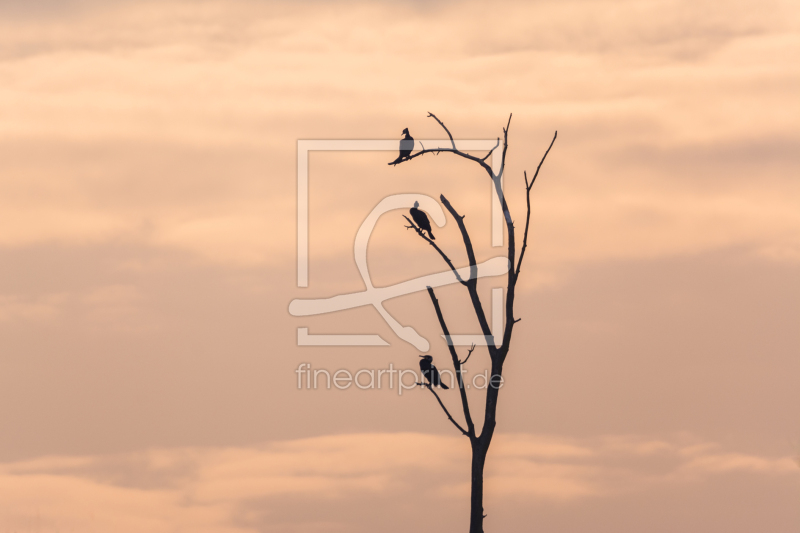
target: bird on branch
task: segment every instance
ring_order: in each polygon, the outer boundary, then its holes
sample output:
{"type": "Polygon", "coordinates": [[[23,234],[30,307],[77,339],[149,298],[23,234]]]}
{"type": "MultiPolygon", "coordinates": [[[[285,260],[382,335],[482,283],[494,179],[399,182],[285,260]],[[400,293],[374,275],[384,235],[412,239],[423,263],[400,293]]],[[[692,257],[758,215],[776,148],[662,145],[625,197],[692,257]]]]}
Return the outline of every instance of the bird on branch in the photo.
{"type": "Polygon", "coordinates": [[[424,211],[418,210],[419,202],[415,201],[414,205],[409,211],[414,221],[419,227],[421,229],[427,231],[430,236],[431,240],[435,240],[431,230],[431,226],[428,218],[424,211]]]}
{"type": "Polygon", "coordinates": [[[432,363],[432,356],[428,355],[420,355],[421,359],[419,363],[420,369],[424,377],[427,379],[430,386],[439,386],[444,389],[450,389],[442,380],[438,370],[432,363]]]}
{"type": "Polygon", "coordinates": [[[396,165],[404,159],[409,157],[414,147],[415,143],[414,139],[409,133],[408,128],[405,128],[402,133],[405,135],[403,139],[400,140],[399,151],[399,155],[397,159],[389,164],[396,165]]]}

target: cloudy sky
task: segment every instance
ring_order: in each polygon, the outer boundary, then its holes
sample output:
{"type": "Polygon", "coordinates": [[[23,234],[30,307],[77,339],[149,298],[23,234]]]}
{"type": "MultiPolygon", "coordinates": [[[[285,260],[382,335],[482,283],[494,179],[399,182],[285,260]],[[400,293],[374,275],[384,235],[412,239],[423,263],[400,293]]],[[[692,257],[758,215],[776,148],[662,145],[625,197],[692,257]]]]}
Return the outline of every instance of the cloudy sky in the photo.
{"type": "MultiPolygon", "coordinates": [[[[377,203],[391,194],[445,195],[465,218],[481,261],[503,253],[492,245],[488,177],[473,165],[443,154],[389,167],[393,152],[313,152],[309,157],[309,285],[297,287],[297,144],[302,139],[397,140],[406,126],[417,139],[441,139],[443,133],[428,111],[443,119],[457,139],[496,139],[512,113],[505,184],[515,221],[524,222],[524,170],[532,173],[556,130],[559,135],[532,192],[531,239],[517,299],[517,325],[486,474],[486,528],[490,531],[795,533],[800,527],[800,180],[800,8],[792,1],[343,2],[102,2],[38,0],[0,5],[0,532],[200,532],[205,533],[466,531],[469,447],[424,390],[298,390],[296,369],[415,369],[420,351],[398,338],[374,309],[360,308],[312,317],[290,316],[289,302],[364,290],[353,256],[357,229],[377,203]],[[378,334],[390,344],[382,347],[298,346],[298,327],[312,334],[378,334]]],[[[382,215],[370,239],[368,263],[375,286],[387,286],[447,268],[430,247],[405,228],[400,210],[382,215]]],[[[434,361],[445,368],[448,354],[426,294],[416,293],[387,301],[386,310],[429,340],[434,361]]],[[[436,291],[454,333],[478,333],[464,291],[454,285],[436,291]]],[[[466,260],[456,225],[450,220],[434,234],[460,267],[466,260]]],[[[478,348],[468,366],[473,376],[487,367],[487,353],[478,348]]],[[[484,303],[502,279],[482,281],[484,303]]],[[[442,401],[458,413],[457,397],[449,390],[442,401]]]]}

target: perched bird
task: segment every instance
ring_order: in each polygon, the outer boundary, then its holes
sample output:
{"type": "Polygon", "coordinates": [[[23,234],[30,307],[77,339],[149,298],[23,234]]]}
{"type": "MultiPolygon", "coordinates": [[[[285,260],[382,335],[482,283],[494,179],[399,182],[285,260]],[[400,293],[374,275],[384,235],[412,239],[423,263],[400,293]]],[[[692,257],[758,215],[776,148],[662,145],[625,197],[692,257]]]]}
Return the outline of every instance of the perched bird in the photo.
{"type": "Polygon", "coordinates": [[[410,209],[410,213],[414,221],[421,229],[426,231],[429,233],[431,240],[435,240],[431,230],[431,226],[428,218],[426,214],[422,211],[418,209],[419,203],[416,200],[413,207],[410,209]]]}
{"type": "Polygon", "coordinates": [[[402,133],[405,135],[403,139],[401,139],[399,146],[399,155],[397,159],[390,164],[396,164],[400,162],[404,159],[410,156],[415,144],[413,137],[409,133],[408,128],[405,128],[402,133]]]}
{"type": "Polygon", "coordinates": [[[419,364],[422,374],[428,381],[431,386],[440,386],[444,389],[449,389],[449,387],[442,382],[438,369],[432,364],[432,356],[428,355],[420,355],[421,359],[419,364]]]}

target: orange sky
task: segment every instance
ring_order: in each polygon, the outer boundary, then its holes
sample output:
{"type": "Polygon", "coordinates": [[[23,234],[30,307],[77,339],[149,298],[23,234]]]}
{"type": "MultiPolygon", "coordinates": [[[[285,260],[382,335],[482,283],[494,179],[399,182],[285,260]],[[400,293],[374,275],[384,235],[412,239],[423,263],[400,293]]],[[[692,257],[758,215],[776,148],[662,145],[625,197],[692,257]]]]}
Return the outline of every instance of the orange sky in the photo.
{"type": "MultiPolygon", "coordinates": [[[[296,287],[296,154],[298,139],[398,139],[406,126],[416,138],[441,138],[442,132],[426,112],[434,112],[462,139],[495,139],[513,111],[506,185],[514,218],[524,220],[523,170],[533,171],[555,130],[560,134],[533,191],[531,244],[517,302],[518,325],[501,400],[498,434],[487,463],[487,530],[574,532],[796,532],[800,526],[800,392],[800,279],[800,103],[800,11],[795,2],[625,1],[430,3],[34,1],[0,4],[0,467],[0,531],[284,532],[466,530],[467,446],[424,391],[297,391],[295,368],[304,361],[316,368],[415,368],[419,352],[396,337],[374,310],[364,308],[304,319],[288,315],[290,300],[363,290],[352,256],[355,233],[369,211],[387,194],[445,194],[464,215],[481,260],[490,259],[488,181],[469,164],[441,154],[390,168],[391,152],[313,153],[310,159],[310,285],[296,287]],[[316,333],[379,333],[391,347],[297,347],[297,327],[316,333]]],[[[382,217],[370,242],[369,259],[375,285],[386,285],[442,270],[441,260],[392,213],[382,217]]],[[[447,356],[425,294],[414,294],[386,302],[388,311],[432,341],[431,355],[444,366],[447,356]]],[[[436,291],[455,333],[476,332],[459,286],[436,291]]],[[[461,266],[464,260],[456,226],[451,221],[435,235],[461,266]]],[[[471,373],[486,366],[486,353],[477,350],[471,373]]],[[[481,294],[487,302],[496,280],[485,280],[481,294]]],[[[457,410],[453,391],[443,399],[457,410]]]]}

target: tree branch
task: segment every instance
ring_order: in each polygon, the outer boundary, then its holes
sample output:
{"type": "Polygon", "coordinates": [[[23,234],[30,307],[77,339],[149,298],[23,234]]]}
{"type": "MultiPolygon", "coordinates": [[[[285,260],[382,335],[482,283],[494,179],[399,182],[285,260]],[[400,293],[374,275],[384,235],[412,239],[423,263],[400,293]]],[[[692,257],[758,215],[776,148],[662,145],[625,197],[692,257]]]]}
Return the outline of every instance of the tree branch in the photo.
{"type": "Polygon", "coordinates": [[[452,148],[440,148],[424,149],[401,160],[396,160],[387,164],[393,166],[404,162],[425,154],[428,153],[433,153],[438,154],[442,152],[450,152],[480,164],[492,179],[494,175],[491,168],[485,161],[488,155],[482,159],[471,155],[461,151],[456,148],[454,140],[449,130],[440,119],[430,112],[428,116],[434,118],[442,127],[446,132],[451,142],[452,148]]]}
{"type": "Polygon", "coordinates": [[[426,241],[438,252],[445,261],[461,284],[466,286],[467,284],[460,275],[447,255],[430,239],[425,235],[423,231],[410,220],[407,216],[403,215],[404,218],[409,222],[410,226],[406,226],[407,229],[415,229],[418,235],[422,237],[426,241]]]}
{"type": "Polygon", "coordinates": [[[436,398],[439,404],[444,411],[448,418],[457,429],[464,435],[471,438],[473,437],[459,425],[453,418],[447,409],[444,405],[440,398],[433,388],[430,383],[419,383],[419,382],[415,384],[428,388],[436,398]]]}
{"type": "Polygon", "coordinates": [[[500,141],[499,137],[498,136],[496,145],[489,151],[485,157],[481,159],[481,161],[485,161],[494,151],[499,145],[500,141]]]}
{"type": "Polygon", "coordinates": [[[443,194],[440,196],[440,200],[451,215],[458,226],[463,239],[470,266],[470,280],[477,279],[477,263],[471,239],[463,221],[464,217],[457,212],[443,194]]]}
{"type": "Polygon", "coordinates": [[[439,124],[446,132],[451,142],[452,147],[455,151],[457,149],[456,148],[454,140],[452,135],[449,130],[444,124],[441,120],[440,120],[433,114],[429,112],[428,111],[428,115],[429,119],[431,117],[435,119],[439,124]]]}
{"type": "Polygon", "coordinates": [[[501,162],[501,166],[496,178],[499,181],[503,174],[505,165],[506,153],[508,148],[507,137],[508,132],[510,128],[510,123],[512,116],[510,113],[507,125],[503,130],[504,135],[503,144],[503,149],[501,162]]]}
{"type": "Polygon", "coordinates": [[[466,364],[466,363],[473,352],[476,346],[474,342],[468,352],[468,354],[464,361],[460,361],[461,366],[462,365],[466,364]]]}
{"type": "Polygon", "coordinates": [[[557,137],[557,131],[556,131],[552,140],[537,168],[532,180],[528,184],[527,174],[525,171],[524,173],[526,188],[526,195],[527,209],[526,222],[522,246],[515,273],[515,280],[519,275],[523,259],[527,246],[527,241],[529,229],[531,211],[530,198],[530,192],[541,167],[554,143],[557,137]]]}
{"type": "Polygon", "coordinates": [[[491,168],[485,161],[485,160],[453,148],[432,148],[422,150],[399,161],[392,161],[387,164],[391,166],[397,165],[428,153],[433,153],[438,154],[442,152],[449,153],[453,153],[462,157],[478,163],[485,169],[490,176],[493,176],[491,168]]]}
{"type": "MultiPolygon", "coordinates": [[[[529,193],[533,183],[542,165],[547,154],[555,141],[557,132],[539,164],[536,174],[531,182],[527,184],[527,175],[526,178],[526,199],[528,207],[527,212],[526,227],[523,246],[520,252],[520,260],[517,264],[517,269],[514,268],[515,246],[515,239],[513,223],[510,218],[505,201],[502,197],[501,199],[506,218],[509,237],[508,250],[508,256],[510,265],[510,269],[508,275],[508,289],[506,299],[506,323],[504,331],[502,344],[497,354],[502,362],[509,352],[511,338],[514,325],[519,321],[514,319],[514,307],[515,291],[521,264],[522,255],[527,246],[526,240],[529,227],[530,213],[530,204],[529,193]]],[[[502,193],[498,178],[494,183],[499,195],[502,193]]],[[[508,130],[504,130],[506,134],[508,130]]]]}
{"type": "Polygon", "coordinates": [[[487,337],[487,343],[494,348],[494,340],[488,339],[493,335],[490,328],[477,291],[477,264],[473,246],[470,237],[463,221],[464,217],[458,214],[443,194],[439,196],[442,203],[451,215],[459,227],[466,250],[470,266],[470,277],[465,285],[468,287],[470,298],[483,334],[487,337]]]}
{"type": "MultiPolygon", "coordinates": [[[[431,287],[427,287],[428,292],[433,304],[435,310],[442,330],[444,334],[453,363],[458,383],[463,410],[468,429],[468,432],[464,433],[471,438],[475,437],[474,425],[471,417],[468,399],[466,393],[466,389],[464,385],[461,367],[461,363],[453,346],[451,338],[437,299],[435,295],[434,291],[431,287]]],[[[470,353],[474,350],[474,344],[470,353]]]]}
{"type": "MultiPolygon", "coordinates": [[[[492,354],[493,362],[496,357],[501,363],[508,353],[512,333],[515,322],[513,314],[514,309],[515,289],[517,279],[514,270],[516,248],[515,239],[515,230],[507,202],[504,195],[501,178],[504,171],[508,146],[507,137],[510,127],[511,113],[507,125],[503,130],[504,135],[503,142],[503,149],[500,169],[497,176],[493,178],[493,183],[500,202],[506,224],[508,237],[507,255],[509,263],[509,270],[507,280],[506,305],[505,311],[506,323],[500,347],[492,354]]],[[[487,394],[487,403],[490,398],[487,394]]],[[[483,427],[486,428],[486,420],[483,427]]]]}

